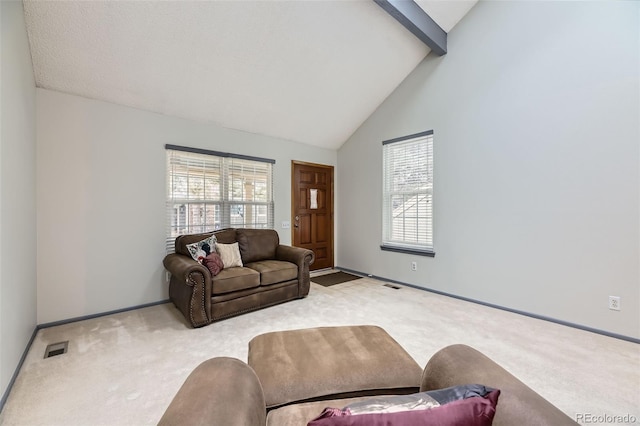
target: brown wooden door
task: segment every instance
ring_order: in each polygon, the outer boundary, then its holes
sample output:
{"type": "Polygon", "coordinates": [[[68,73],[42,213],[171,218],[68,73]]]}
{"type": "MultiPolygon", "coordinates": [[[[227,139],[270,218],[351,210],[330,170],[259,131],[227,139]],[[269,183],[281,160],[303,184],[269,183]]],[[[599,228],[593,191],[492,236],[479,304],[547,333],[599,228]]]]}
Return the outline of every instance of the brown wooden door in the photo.
{"type": "Polygon", "coordinates": [[[330,166],[292,161],[292,207],[293,241],[294,246],[310,249],[315,252],[315,261],[311,266],[311,270],[334,267],[333,246],[333,177],[334,167],[330,166]]]}

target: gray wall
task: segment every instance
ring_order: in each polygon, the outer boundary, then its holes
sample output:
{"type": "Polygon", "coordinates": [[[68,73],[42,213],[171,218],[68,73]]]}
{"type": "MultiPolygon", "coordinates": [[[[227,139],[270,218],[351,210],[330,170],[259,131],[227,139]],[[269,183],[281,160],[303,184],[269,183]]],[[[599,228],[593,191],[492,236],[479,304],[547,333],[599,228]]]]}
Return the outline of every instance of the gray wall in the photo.
{"type": "Polygon", "coordinates": [[[639,129],[639,2],[479,2],[449,35],[449,54],[441,58],[428,56],[347,142],[338,152],[338,174],[351,177],[341,181],[338,201],[338,265],[424,287],[632,337],[640,338],[639,129]],[[381,141],[429,129],[435,131],[435,259],[381,251],[381,141]],[[621,312],[608,310],[608,295],[621,296],[621,312]],[[418,272],[410,272],[410,261],[418,261],[418,272]]]}
{"type": "Polygon", "coordinates": [[[166,165],[164,145],[168,143],[275,159],[274,178],[275,223],[283,243],[290,244],[291,238],[290,229],[280,229],[281,221],[290,219],[290,198],[291,160],[297,160],[336,165],[337,152],[274,138],[222,128],[214,124],[197,122],[162,115],[42,89],[37,89],[37,138],[38,320],[39,324],[118,309],[167,299],[168,293],[162,261],[165,253],[165,217],[166,165]]]}
{"type": "Polygon", "coordinates": [[[0,5],[1,53],[0,71],[1,75],[0,132],[0,395],[3,395],[36,325],[36,254],[35,181],[36,177],[35,162],[36,137],[35,132],[35,85],[21,1],[1,1],[0,5]]]}

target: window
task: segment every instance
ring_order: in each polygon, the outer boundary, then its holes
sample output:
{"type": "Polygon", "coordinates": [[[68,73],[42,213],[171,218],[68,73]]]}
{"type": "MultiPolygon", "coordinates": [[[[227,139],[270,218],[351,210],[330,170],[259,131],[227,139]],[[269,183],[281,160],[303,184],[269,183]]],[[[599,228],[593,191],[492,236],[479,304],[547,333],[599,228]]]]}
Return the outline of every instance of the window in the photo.
{"type": "Polygon", "coordinates": [[[274,228],[273,175],[274,160],[264,159],[198,149],[166,145],[167,171],[167,252],[173,251],[173,241],[178,235],[211,231],[229,227],[274,228]]]}
{"type": "Polygon", "coordinates": [[[411,253],[429,256],[434,256],[433,245],[433,131],[424,132],[383,142],[383,232],[381,249],[411,253]]]}

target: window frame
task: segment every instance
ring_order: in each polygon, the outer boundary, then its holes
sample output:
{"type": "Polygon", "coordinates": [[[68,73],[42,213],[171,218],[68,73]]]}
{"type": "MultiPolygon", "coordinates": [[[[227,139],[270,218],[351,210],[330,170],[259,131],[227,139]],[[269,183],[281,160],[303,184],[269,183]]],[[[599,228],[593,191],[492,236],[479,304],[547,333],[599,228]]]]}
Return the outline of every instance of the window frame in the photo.
{"type": "Polygon", "coordinates": [[[434,141],[432,129],[422,132],[383,141],[382,168],[383,181],[382,186],[382,239],[381,250],[425,256],[434,257],[435,253],[433,241],[433,182],[434,178],[433,165],[434,154],[433,147],[434,141]],[[393,148],[402,149],[401,145],[393,145],[401,143],[406,147],[411,145],[426,144],[424,148],[425,153],[424,162],[426,178],[425,188],[421,188],[402,191],[392,189],[392,175],[403,177],[405,176],[395,174],[390,163],[393,148]],[[394,218],[402,218],[402,233],[406,232],[404,211],[401,216],[393,216],[393,197],[411,198],[416,210],[415,216],[409,216],[416,221],[415,233],[409,233],[416,242],[392,236],[395,227],[394,218]],[[420,197],[427,203],[425,216],[418,216],[420,197]],[[421,219],[426,221],[425,226],[418,223],[421,219]]]}
{"type": "Polygon", "coordinates": [[[275,160],[216,151],[166,144],[165,148],[166,166],[166,250],[168,254],[174,251],[173,243],[177,236],[194,233],[209,232],[221,229],[238,227],[275,229],[275,209],[273,179],[275,160]],[[202,184],[201,194],[193,195],[189,192],[192,181],[202,184]],[[176,177],[181,177],[186,187],[179,191],[174,184],[176,177]],[[250,210],[254,219],[248,224],[246,215],[250,210]],[[191,222],[193,214],[197,216],[200,209],[200,219],[191,222]],[[238,214],[242,219],[242,223],[233,220],[238,214]],[[176,215],[176,209],[183,209],[181,214],[176,215]],[[176,165],[176,161],[182,161],[185,165],[176,165]],[[254,200],[259,193],[261,201],[254,200]],[[183,168],[179,173],[176,168],[183,168]]]}

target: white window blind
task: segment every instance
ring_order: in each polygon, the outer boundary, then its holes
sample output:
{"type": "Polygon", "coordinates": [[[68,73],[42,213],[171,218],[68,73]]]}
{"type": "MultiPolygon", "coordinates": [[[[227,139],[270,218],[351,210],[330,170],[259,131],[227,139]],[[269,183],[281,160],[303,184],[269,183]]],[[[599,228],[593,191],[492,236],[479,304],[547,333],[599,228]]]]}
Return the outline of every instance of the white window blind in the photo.
{"type": "Polygon", "coordinates": [[[433,131],[428,131],[383,142],[383,224],[382,249],[422,253],[427,254],[433,253],[433,131]]]}
{"type": "Polygon", "coordinates": [[[175,238],[179,235],[206,232],[229,227],[262,228],[274,228],[273,175],[273,160],[255,158],[231,154],[167,145],[166,149],[167,171],[167,252],[172,252],[175,238]]]}

